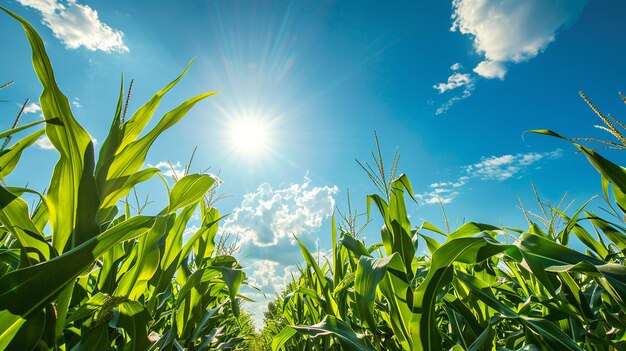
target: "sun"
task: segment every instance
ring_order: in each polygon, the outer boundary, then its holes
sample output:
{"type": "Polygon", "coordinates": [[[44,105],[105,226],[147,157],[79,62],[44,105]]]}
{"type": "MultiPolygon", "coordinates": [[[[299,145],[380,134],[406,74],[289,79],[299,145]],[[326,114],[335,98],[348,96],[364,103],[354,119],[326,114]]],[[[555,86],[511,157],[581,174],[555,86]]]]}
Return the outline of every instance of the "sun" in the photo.
{"type": "Polygon", "coordinates": [[[256,117],[246,116],[235,120],[230,127],[229,133],[230,143],[237,152],[248,155],[257,155],[267,150],[269,141],[269,132],[267,124],[260,118],[256,117]]]}

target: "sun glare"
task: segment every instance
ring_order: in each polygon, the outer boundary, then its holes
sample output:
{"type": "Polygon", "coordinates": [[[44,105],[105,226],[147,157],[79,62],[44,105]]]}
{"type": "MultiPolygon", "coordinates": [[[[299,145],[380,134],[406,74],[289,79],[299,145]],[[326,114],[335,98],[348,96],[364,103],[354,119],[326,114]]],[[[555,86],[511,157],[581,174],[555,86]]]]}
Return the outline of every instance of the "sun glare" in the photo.
{"type": "Polygon", "coordinates": [[[266,124],[261,119],[257,118],[247,117],[234,121],[230,128],[230,141],[235,150],[241,153],[248,154],[258,154],[266,150],[268,146],[268,129],[266,124]]]}

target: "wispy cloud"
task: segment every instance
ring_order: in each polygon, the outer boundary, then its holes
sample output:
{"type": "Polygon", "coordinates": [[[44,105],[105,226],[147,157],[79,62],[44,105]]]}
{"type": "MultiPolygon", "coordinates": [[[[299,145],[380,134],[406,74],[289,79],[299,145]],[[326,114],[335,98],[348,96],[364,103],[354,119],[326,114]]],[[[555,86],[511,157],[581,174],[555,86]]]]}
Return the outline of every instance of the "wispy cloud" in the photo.
{"type": "Polygon", "coordinates": [[[434,85],[433,88],[439,91],[439,93],[444,93],[447,91],[456,89],[462,87],[466,86],[473,83],[472,80],[471,75],[467,73],[464,74],[456,72],[449,76],[446,83],[439,83],[434,85]]]}
{"type": "Polygon", "coordinates": [[[524,154],[520,153],[513,155],[510,154],[501,156],[497,156],[483,157],[480,162],[472,165],[465,166],[465,170],[471,177],[483,180],[505,180],[518,175],[530,166],[543,159],[556,159],[562,157],[562,150],[558,149],[554,151],[543,153],[528,153],[524,154]]]}
{"type": "Polygon", "coordinates": [[[454,72],[448,77],[447,82],[438,83],[432,86],[433,88],[439,91],[439,95],[453,90],[462,88],[461,92],[451,97],[436,110],[435,114],[440,115],[444,113],[459,101],[469,97],[473,93],[475,86],[474,79],[470,73],[463,73],[457,72],[464,67],[459,63],[455,63],[449,68],[454,72]]]}
{"type": "Polygon", "coordinates": [[[37,10],[42,16],[42,23],[51,29],[55,37],[61,40],[66,47],[70,49],[76,49],[82,46],[90,51],[94,51],[98,50],[106,52],[128,52],[129,50],[123,40],[124,32],[117,30],[100,21],[97,11],[86,5],[79,4],[76,0],[69,0],[65,1],[57,0],[17,0],[20,4],[37,10]]]}
{"type": "Polygon", "coordinates": [[[445,204],[450,203],[460,194],[460,188],[464,186],[469,181],[470,177],[466,176],[461,176],[456,181],[440,182],[434,183],[429,185],[429,190],[421,194],[416,195],[417,200],[426,204],[436,204],[441,203],[445,204]]]}
{"type": "Polygon", "coordinates": [[[451,203],[457,196],[461,194],[461,188],[465,186],[470,180],[475,179],[486,181],[503,181],[515,177],[520,178],[531,166],[536,164],[543,160],[553,160],[562,157],[562,149],[557,149],[553,151],[541,153],[532,152],[528,153],[509,154],[500,156],[494,156],[482,157],[480,162],[464,166],[462,168],[464,175],[459,176],[456,181],[443,181],[434,183],[429,185],[429,190],[416,195],[417,200],[426,204],[451,203]]]}
{"type": "Polygon", "coordinates": [[[76,107],[77,108],[82,108],[82,104],[80,103],[80,99],[78,97],[74,97],[74,99],[72,101],[72,105],[76,107]]]}

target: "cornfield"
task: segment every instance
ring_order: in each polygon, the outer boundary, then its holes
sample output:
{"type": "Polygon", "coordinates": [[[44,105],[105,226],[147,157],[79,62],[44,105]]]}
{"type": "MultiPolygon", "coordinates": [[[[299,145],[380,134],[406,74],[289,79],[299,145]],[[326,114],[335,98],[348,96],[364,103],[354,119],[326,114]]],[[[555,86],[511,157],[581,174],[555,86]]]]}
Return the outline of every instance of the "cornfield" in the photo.
{"type": "MultiPolygon", "coordinates": [[[[380,242],[367,247],[350,212],[339,226],[332,216],[332,254],[321,263],[299,239],[303,260],[299,273],[269,307],[263,329],[256,334],[249,315],[241,310],[241,302],[247,300],[238,290],[247,283],[243,268],[235,257],[215,248],[220,214],[209,198],[220,181],[210,174],[185,174],[171,186],[164,180],[169,202],[160,212],[149,215],[131,208],[126,199],[137,185],[161,174],[157,168],[142,168],[149,148],[159,136],[183,118],[194,105],[216,93],[208,92],[192,97],[162,116],[153,128],[141,135],[166,93],[183,78],[189,67],[125,120],[123,81],[110,130],[96,158],[91,137],[73,117],[68,100],[59,89],[42,41],[31,25],[5,8],[1,9],[22,24],[31,46],[34,71],[43,87],[40,101],[45,119],[0,133],[8,141],[13,134],[45,124],[45,129],[37,130],[0,151],[0,350],[217,350],[240,349],[273,350],[626,350],[626,223],[626,170],[578,141],[544,129],[532,132],[564,139],[585,156],[600,175],[610,221],[582,207],[572,212],[541,205],[544,217],[527,216],[528,230],[468,222],[453,230],[443,230],[430,223],[411,224],[406,207],[414,195],[408,175],[398,174],[396,157],[387,176],[380,155],[373,155],[376,166],[362,165],[380,192],[366,196],[367,216],[381,218],[380,242]],[[5,184],[4,179],[16,168],[23,151],[45,133],[60,155],[45,193],[5,184]],[[183,240],[184,230],[196,210],[201,214],[202,226],[187,240],[183,240]],[[570,247],[574,237],[586,247],[583,253],[570,247]],[[30,208],[23,196],[36,196],[41,200],[30,208]]],[[[589,102],[619,142],[603,142],[616,149],[623,145],[620,131],[589,102]]]]}

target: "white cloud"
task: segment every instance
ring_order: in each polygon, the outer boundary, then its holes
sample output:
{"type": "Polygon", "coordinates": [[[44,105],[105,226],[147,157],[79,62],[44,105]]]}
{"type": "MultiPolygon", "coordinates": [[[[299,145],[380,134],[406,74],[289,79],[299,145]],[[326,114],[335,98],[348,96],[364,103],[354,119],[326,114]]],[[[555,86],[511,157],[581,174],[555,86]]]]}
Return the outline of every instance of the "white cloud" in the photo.
{"type": "Polygon", "coordinates": [[[250,244],[258,248],[275,246],[291,242],[290,234],[300,235],[312,232],[322,226],[322,221],[332,213],[335,203],[334,196],[338,191],[337,186],[310,187],[310,180],[306,177],[302,184],[293,184],[284,188],[274,189],[267,183],[260,185],[255,192],[244,195],[244,199],[241,204],[225,222],[223,227],[224,231],[240,237],[242,244],[250,244]]]}
{"type": "Polygon", "coordinates": [[[190,227],[186,227],[183,233],[183,242],[185,243],[202,227],[200,227],[196,225],[191,225],[190,227]]]}
{"type": "Polygon", "coordinates": [[[463,66],[459,63],[458,62],[454,64],[449,68],[453,71],[457,71],[463,68],[463,66]]]}
{"type": "Polygon", "coordinates": [[[446,204],[450,203],[461,193],[458,191],[453,191],[449,189],[441,188],[437,188],[433,190],[425,192],[421,194],[416,194],[415,197],[419,203],[430,204],[440,204],[438,203],[446,204]]]}
{"type": "Polygon", "coordinates": [[[416,196],[417,200],[426,204],[437,204],[441,203],[445,204],[450,203],[460,194],[459,188],[463,187],[470,179],[468,176],[462,176],[453,182],[437,182],[429,185],[430,190],[416,196]]]}
{"type": "Polygon", "coordinates": [[[444,182],[434,183],[429,186],[431,188],[441,188],[445,187],[450,188],[457,188],[461,187],[466,184],[466,183],[469,179],[470,178],[466,176],[462,176],[455,182],[444,182]]]}
{"type": "Polygon", "coordinates": [[[51,29],[55,37],[61,40],[68,49],[76,49],[82,46],[91,51],[100,50],[106,52],[128,52],[129,50],[125,44],[123,39],[124,33],[114,29],[99,20],[98,12],[87,5],[81,5],[75,0],[17,0],[20,4],[34,9],[41,13],[42,17],[42,22],[51,29]]]}
{"type": "Polygon", "coordinates": [[[75,97],[72,101],[72,105],[73,105],[77,108],[82,108],[82,104],[80,103],[80,99],[77,97],[75,97]]]}
{"type": "Polygon", "coordinates": [[[450,75],[445,83],[444,82],[433,85],[434,89],[438,90],[440,94],[459,88],[463,88],[461,93],[453,96],[447,100],[444,104],[437,108],[435,114],[440,115],[444,113],[452,107],[456,103],[471,96],[475,87],[474,79],[470,73],[460,73],[459,70],[463,68],[460,63],[455,63],[450,68],[454,73],[450,75]]]}
{"type": "Polygon", "coordinates": [[[466,174],[461,176],[455,181],[443,181],[430,184],[428,190],[420,194],[415,194],[418,202],[428,204],[451,203],[457,196],[461,194],[461,188],[465,186],[471,179],[504,181],[515,176],[520,176],[526,170],[533,165],[543,160],[553,160],[562,157],[562,149],[558,149],[549,152],[539,153],[534,152],[528,153],[521,153],[510,155],[482,157],[480,162],[462,167],[466,174]]]}
{"type": "Polygon", "coordinates": [[[261,292],[257,290],[242,286],[242,292],[245,296],[254,300],[255,303],[245,303],[245,310],[253,314],[253,321],[259,331],[263,326],[263,322],[264,312],[267,312],[267,304],[275,299],[277,294],[286,289],[288,283],[291,279],[292,274],[297,277],[299,273],[296,265],[280,265],[279,263],[269,260],[254,260],[253,262],[246,265],[245,270],[248,280],[249,285],[259,289],[261,292]]]}
{"type": "Polygon", "coordinates": [[[465,88],[461,94],[456,95],[452,97],[445,103],[436,109],[435,115],[440,115],[446,112],[454,105],[458,102],[467,98],[471,96],[474,90],[475,86],[472,80],[471,83],[465,85],[465,88]]]}
{"type": "MultiPolygon", "coordinates": [[[[27,105],[26,106],[23,111],[24,114],[35,113],[40,112],[42,111],[40,106],[35,102],[32,102],[27,105]]],[[[23,106],[18,104],[19,107],[23,106]]]]}
{"type": "Polygon", "coordinates": [[[545,158],[550,159],[560,158],[562,155],[562,150],[558,149],[554,151],[542,153],[531,153],[510,155],[483,157],[480,162],[464,167],[467,173],[472,177],[484,180],[505,180],[517,175],[533,164],[545,158]]]}
{"type": "Polygon", "coordinates": [[[447,91],[456,89],[468,85],[473,84],[472,78],[470,74],[464,74],[456,72],[449,76],[446,83],[439,83],[434,85],[433,88],[439,91],[439,93],[443,93],[447,91]]]}
{"type": "Polygon", "coordinates": [[[485,58],[473,71],[486,78],[498,78],[503,79],[506,73],[505,63],[509,62],[516,63],[526,61],[535,57],[547,47],[554,40],[558,29],[574,21],[585,6],[588,0],[453,0],[453,24],[451,30],[472,36],[475,52],[479,54],[485,58]]]}
{"type": "Polygon", "coordinates": [[[53,150],[55,149],[53,145],[47,135],[44,135],[36,141],[36,145],[45,150],[53,150]]]}
{"type": "Polygon", "coordinates": [[[473,70],[477,74],[485,78],[491,79],[496,78],[503,80],[506,74],[506,68],[501,62],[485,60],[479,63],[473,70]]]}
{"type": "Polygon", "coordinates": [[[253,313],[257,327],[261,326],[267,302],[273,300],[275,293],[283,290],[293,274],[297,275],[297,268],[292,264],[302,261],[301,249],[291,235],[296,235],[313,252],[318,252],[316,233],[328,217],[332,214],[335,204],[334,196],[339,192],[337,186],[312,186],[310,179],[306,178],[302,183],[276,188],[266,183],[259,186],[256,191],[245,195],[241,204],[232,211],[232,215],[227,218],[222,227],[222,232],[239,238],[240,255],[244,258],[244,263],[250,284],[264,292],[266,296],[251,289],[244,293],[258,302],[246,305],[246,309],[253,313]]]}
{"type": "Polygon", "coordinates": [[[183,177],[185,171],[183,167],[180,162],[172,163],[161,161],[155,165],[149,164],[146,166],[150,167],[154,167],[159,169],[163,175],[168,177],[173,178],[179,179],[183,177]]]}

